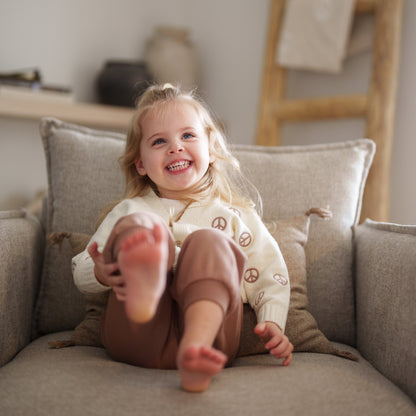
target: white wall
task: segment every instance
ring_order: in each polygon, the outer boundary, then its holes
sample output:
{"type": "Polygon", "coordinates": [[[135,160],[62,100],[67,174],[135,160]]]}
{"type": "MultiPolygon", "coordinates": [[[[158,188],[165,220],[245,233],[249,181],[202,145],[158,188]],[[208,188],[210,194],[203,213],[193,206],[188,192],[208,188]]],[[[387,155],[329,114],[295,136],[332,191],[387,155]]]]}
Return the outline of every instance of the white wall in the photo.
{"type": "Polygon", "coordinates": [[[414,44],[416,37],[416,27],[415,23],[416,13],[416,0],[405,0],[402,39],[401,62],[395,128],[395,133],[393,150],[391,184],[391,219],[396,222],[412,224],[416,224],[416,190],[415,186],[416,172],[416,83],[416,54],[414,44]]]}
{"type": "MultiPolygon", "coordinates": [[[[77,99],[90,102],[95,99],[94,80],[104,61],[111,58],[141,59],[145,43],[156,25],[167,24],[188,27],[198,51],[200,67],[200,89],[207,101],[226,124],[231,142],[253,143],[255,138],[262,69],[268,19],[269,0],[121,0],[115,1],[105,0],[2,0],[0,4],[0,71],[39,66],[46,82],[73,86],[77,99]]],[[[412,41],[416,35],[416,28],[412,18],[416,17],[416,2],[407,0],[405,5],[402,55],[392,172],[391,221],[416,224],[416,196],[411,185],[416,172],[412,159],[416,145],[411,135],[415,128],[416,119],[412,113],[416,99],[413,75],[416,69],[416,58],[412,50],[412,41]]],[[[36,122],[0,118],[0,208],[13,208],[26,202],[38,189],[46,186],[46,175],[41,145],[36,122]]],[[[337,77],[298,72],[291,74],[289,91],[294,97],[300,92],[313,94],[316,89],[320,94],[344,84],[358,91],[365,87],[369,63],[369,56],[363,55],[347,61],[344,75],[337,77]]],[[[362,136],[364,128],[361,121],[289,126],[284,130],[284,143],[306,143],[342,140],[362,136]]]]}

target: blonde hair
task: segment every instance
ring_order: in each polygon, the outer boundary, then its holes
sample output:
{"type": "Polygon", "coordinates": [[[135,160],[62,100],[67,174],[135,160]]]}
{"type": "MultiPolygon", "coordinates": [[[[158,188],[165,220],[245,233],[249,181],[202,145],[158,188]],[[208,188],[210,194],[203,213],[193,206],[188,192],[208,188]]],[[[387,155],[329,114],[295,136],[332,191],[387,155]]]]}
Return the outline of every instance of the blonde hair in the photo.
{"type": "MultiPolygon", "coordinates": [[[[253,185],[242,175],[239,163],[228,149],[226,139],[222,129],[201,98],[196,95],[195,91],[185,92],[178,87],[168,84],[151,86],[143,93],[138,102],[128,130],[125,150],[119,161],[125,176],[126,182],[124,198],[132,198],[145,195],[151,187],[158,194],[157,187],[147,175],[143,176],[138,173],[136,167],[136,162],[140,157],[140,144],[142,139],[141,120],[148,111],[160,111],[161,115],[166,109],[166,105],[173,102],[179,102],[188,103],[193,106],[200,118],[208,138],[211,152],[215,157],[215,161],[209,165],[207,172],[198,184],[191,189],[181,195],[181,200],[188,201],[203,201],[218,198],[227,203],[242,207],[255,207],[253,200],[257,200],[260,209],[261,204],[259,196],[253,185]]],[[[110,209],[106,210],[107,214],[116,204],[115,202],[110,209]]]]}

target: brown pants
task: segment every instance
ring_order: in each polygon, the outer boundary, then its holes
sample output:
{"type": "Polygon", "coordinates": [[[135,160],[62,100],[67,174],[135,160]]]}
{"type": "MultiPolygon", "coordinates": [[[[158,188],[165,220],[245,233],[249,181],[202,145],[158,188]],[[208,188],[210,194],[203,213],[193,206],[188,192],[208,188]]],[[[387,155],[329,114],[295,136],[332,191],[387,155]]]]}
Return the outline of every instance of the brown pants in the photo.
{"type": "Polygon", "coordinates": [[[168,271],[166,289],[160,301],[154,318],[146,324],[135,324],[128,320],[123,302],[118,301],[111,290],[107,308],[102,320],[101,331],[102,342],[111,356],[116,360],[143,367],[170,369],[176,368],[176,357],[180,340],[184,330],[184,313],[191,304],[200,300],[209,300],[218,304],[224,312],[224,319],[213,346],[227,354],[229,364],[236,355],[239,345],[243,311],[240,289],[240,284],[246,265],[246,257],[234,241],[221,231],[214,229],[201,229],[188,236],[182,245],[175,270],[172,269],[175,257],[175,244],[170,232],[159,217],[153,214],[141,213],[127,216],[120,219],[115,226],[103,252],[106,262],[116,262],[121,240],[142,228],[153,228],[156,223],[161,224],[169,231],[169,250],[168,271]]]}

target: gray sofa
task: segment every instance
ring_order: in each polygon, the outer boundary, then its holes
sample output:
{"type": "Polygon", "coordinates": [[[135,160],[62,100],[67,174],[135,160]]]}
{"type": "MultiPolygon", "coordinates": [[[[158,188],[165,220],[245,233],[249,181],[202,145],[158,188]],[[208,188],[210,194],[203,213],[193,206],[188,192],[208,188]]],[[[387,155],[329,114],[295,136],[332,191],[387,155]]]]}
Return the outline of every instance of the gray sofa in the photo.
{"type": "MultiPolygon", "coordinates": [[[[297,351],[290,366],[286,367],[253,344],[246,344],[233,365],[216,377],[208,390],[200,395],[180,391],[177,371],[144,369],[113,361],[99,345],[82,345],[81,341],[68,348],[51,348],[47,343],[74,339],[74,329],[85,317],[85,300],[73,285],[70,264],[74,249],[66,239],[59,246],[48,243],[47,235],[65,232],[74,235],[91,235],[98,215],[105,205],[121,196],[124,183],[116,161],[124,146],[124,135],[93,130],[52,119],[44,119],[40,127],[48,171],[49,190],[40,219],[22,210],[0,213],[1,270],[0,277],[0,415],[233,415],[416,415],[416,409],[416,301],[416,226],[404,226],[366,221],[358,226],[363,189],[375,149],[372,141],[363,139],[333,144],[271,148],[238,145],[234,150],[244,170],[258,188],[263,198],[264,221],[271,223],[304,216],[313,207],[331,208],[333,219],[325,220],[313,215],[308,217],[307,232],[296,258],[287,260],[297,267],[305,261],[304,296],[309,306],[290,304],[300,318],[299,325],[288,324],[287,330],[293,332],[297,351]],[[303,331],[301,321],[307,315],[317,327],[303,331]],[[314,337],[320,340],[317,345],[310,341],[314,337]]],[[[294,270],[293,294],[298,289],[294,270]]]]}

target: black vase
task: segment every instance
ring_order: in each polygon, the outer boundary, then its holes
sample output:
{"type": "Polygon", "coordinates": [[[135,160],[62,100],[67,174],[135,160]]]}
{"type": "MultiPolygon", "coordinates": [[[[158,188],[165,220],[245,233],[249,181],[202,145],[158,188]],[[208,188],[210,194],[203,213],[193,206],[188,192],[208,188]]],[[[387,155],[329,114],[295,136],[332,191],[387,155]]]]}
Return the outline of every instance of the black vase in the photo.
{"type": "Polygon", "coordinates": [[[139,97],[151,83],[152,79],[145,63],[141,61],[108,61],[100,72],[97,79],[97,91],[100,102],[104,104],[110,105],[130,107],[134,107],[139,97]]]}

